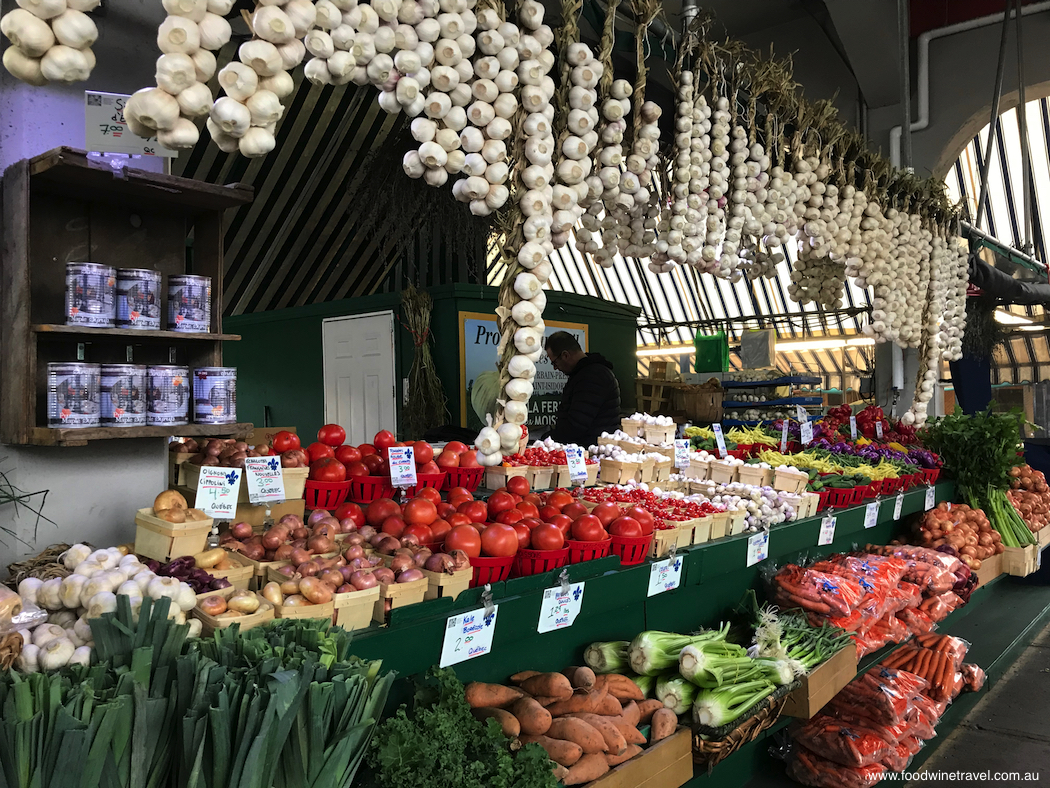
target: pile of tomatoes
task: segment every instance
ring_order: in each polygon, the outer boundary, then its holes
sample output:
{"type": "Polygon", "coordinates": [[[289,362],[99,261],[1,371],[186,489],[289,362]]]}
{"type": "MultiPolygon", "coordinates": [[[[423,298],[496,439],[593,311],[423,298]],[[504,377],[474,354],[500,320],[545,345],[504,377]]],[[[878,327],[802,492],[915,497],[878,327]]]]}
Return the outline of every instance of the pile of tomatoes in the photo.
{"type": "MultiPolygon", "coordinates": [[[[536,467],[563,466],[567,465],[567,458],[564,449],[558,449],[550,451],[539,447],[531,447],[522,452],[505,457],[505,462],[511,466],[532,466],[536,467]]],[[[596,465],[597,461],[589,457],[584,460],[587,465],[596,465]]]]}
{"type": "MultiPolygon", "coordinates": [[[[579,488],[577,494],[580,498],[595,503],[629,503],[643,507],[658,519],[680,522],[696,519],[724,511],[725,510],[707,501],[700,503],[677,498],[661,497],[639,487],[626,488],[610,487],[594,487],[592,488],[579,488]]],[[[658,529],[672,527],[656,524],[658,529]]]]}

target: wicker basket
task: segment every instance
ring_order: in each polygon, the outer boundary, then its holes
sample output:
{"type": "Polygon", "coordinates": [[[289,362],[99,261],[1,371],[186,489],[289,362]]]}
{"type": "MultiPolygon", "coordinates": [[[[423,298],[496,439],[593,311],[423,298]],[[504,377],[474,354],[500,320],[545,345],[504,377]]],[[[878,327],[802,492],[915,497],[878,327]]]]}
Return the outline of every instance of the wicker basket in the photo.
{"type": "Polygon", "coordinates": [[[761,734],[775,725],[779,719],[786,703],[786,698],[792,689],[801,685],[797,681],[782,687],[743,717],[729,724],[734,727],[726,733],[718,735],[722,729],[712,732],[703,726],[693,725],[693,764],[706,767],[709,774],[717,764],[744,746],[756,740],[761,734]]]}

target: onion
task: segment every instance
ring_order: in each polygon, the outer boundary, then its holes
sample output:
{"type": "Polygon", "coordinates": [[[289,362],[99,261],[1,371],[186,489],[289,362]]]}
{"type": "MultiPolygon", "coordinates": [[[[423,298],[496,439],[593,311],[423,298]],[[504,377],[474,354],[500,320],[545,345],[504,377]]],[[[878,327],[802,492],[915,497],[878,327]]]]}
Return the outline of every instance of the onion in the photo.
{"type": "Polygon", "coordinates": [[[245,545],[242,542],[232,539],[232,537],[227,541],[223,542],[220,536],[220,542],[223,547],[227,550],[240,552],[242,547],[245,545]]]}
{"type": "Polygon", "coordinates": [[[285,536],[283,532],[273,528],[263,533],[262,542],[263,547],[267,550],[276,550],[285,540],[285,536]]]}
{"type": "Polygon", "coordinates": [[[379,583],[373,572],[357,571],[352,573],[349,579],[350,584],[357,590],[363,590],[374,587],[379,583]]]}
{"type": "Polygon", "coordinates": [[[276,560],[283,561],[290,560],[296,548],[289,544],[282,544],[274,550],[274,559],[276,560]]]}
{"type": "Polygon", "coordinates": [[[334,588],[344,583],[344,578],[341,572],[336,569],[327,569],[319,575],[320,581],[334,588]]]}
{"type": "Polygon", "coordinates": [[[452,575],[455,570],[455,563],[450,555],[442,553],[433,553],[426,561],[423,567],[428,571],[437,572],[442,572],[452,575]]]}
{"type": "Polygon", "coordinates": [[[380,532],[375,532],[370,538],[369,536],[368,542],[373,548],[377,546],[382,539],[388,536],[387,534],[380,532]]]}
{"type": "Polygon", "coordinates": [[[230,528],[229,533],[238,540],[250,538],[253,534],[253,529],[250,524],[243,522],[238,522],[230,528]]]}
{"type": "Polygon", "coordinates": [[[211,590],[219,590],[231,587],[233,585],[225,578],[214,578],[208,584],[208,588],[211,590]]]}
{"type": "Polygon", "coordinates": [[[349,578],[354,573],[354,569],[348,566],[343,566],[338,570],[342,577],[345,582],[349,582],[349,578]]]}
{"type": "Polygon", "coordinates": [[[332,595],[332,589],[316,578],[310,577],[305,577],[300,583],[300,593],[313,604],[323,604],[331,601],[332,595]]]}
{"type": "Polygon", "coordinates": [[[294,594],[285,598],[283,606],[286,607],[301,607],[308,606],[313,603],[308,601],[305,597],[298,594],[294,594]]]}
{"type": "Polygon", "coordinates": [[[313,532],[316,536],[319,532],[318,528],[321,526],[328,526],[333,529],[333,533],[338,533],[340,527],[339,520],[333,516],[330,515],[323,518],[313,525],[313,532]]]}
{"type": "Polygon", "coordinates": [[[254,593],[249,591],[242,591],[231,596],[227,603],[227,608],[248,615],[256,612],[260,605],[260,601],[254,593]]]}
{"type": "Polygon", "coordinates": [[[313,527],[312,538],[323,537],[331,539],[335,535],[341,532],[338,522],[334,524],[323,522],[313,527]]]}
{"type": "Polygon", "coordinates": [[[304,540],[308,539],[312,535],[309,529],[305,527],[300,527],[291,531],[291,537],[296,540],[304,540]]]}
{"type": "Polygon", "coordinates": [[[461,550],[453,550],[449,552],[450,559],[452,558],[455,572],[470,568],[469,558],[465,552],[461,550]]]}
{"type": "Polygon", "coordinates": [[[375,553],[371,555],[366,556],[366,560],[369,567],[374,567],[378,566],[382,564],[382,555],[375,553]]]}
{"type": "Polygon", "coordinates": [[[352,585],[345,584],[338,587],[335,592],[336,594],[351,593],[356,590],[352,585]]]}
{"type": "Polygon", "coordinates": [[[305,563],[311,560],[311,554],[307,551],[300,548],[294,549],[290,559],[293,564],[297,565],[305,563]]]}
{"type": "Polygon", "coordinates": [[[406,583],[424,579],[425,577],[419,569],[411,568],[401,573],[396,580],[397,583],[406,583]]]}
{"type": "Polygon", "coordinates": [[[299,590],[299,578],[289,580],[285,581],[280,584],[280,589],[283,594],[298,594],[299,590]]]}
{"type": "Polygon", "coordinates": [[[339,522],[340,532],[344,534],[354,534],[357,530],[357,523],[351,518],[345,518],[339,522]]]}
{"type": "Polygon", "coordinates": [[[364,548],[359,543],[355,543],[348,546],[342,555],[347,561],[351,561],[357,558],[363,558],[365,554],[364,548]]]}
{"type": "Polygon", "coordinates": [[[372,537],[376,534],[376,529],[370,525],[366,525],[359,528],[358,532],[365,541],[370,541],[372,537]]]}
{"type": "Polygon", "coordinates": [[[280,585],[274,582],[268,582],[263,588],[261,592],[264,599],[274,605],[282,605],[284,600],[280,585]]]}
{"type": "Polygon", "coordinates": [[[416,568],[422,568],[433,553],[429,548],[423,548],[415,552],[414,561],[416,568]]]}
{"type": "Polygon", "coordinates": [[[291,541],[290,543],[294,548],[303,549],[305,552],[306,544],[306,538],[299,538],[291,541]]]}
{"type": "Polygon", "coordinates": [[[307,549],[316,554],[322,554],[331,552],[334,548],[334,544],[331,538],[327,536],[322,536],[318,535],[310,538],[307,543],[307,549]]]}
{"type": "Polygon", "coordinates": [[[301,518],[294,514],[286,514],[278,521],[277,525],[286,528],[289,532],[295,529],[303,526],[303,522],[301,518]]]}
{"type": "Polygon", "coordinates": [[[306,521],[306,525],[312,526],[316,524],[326,517],[330,517],[332,515],[329,511],[321,509],[316,509],[311,512],[306,521]]]}
{"type": "Polygon", "coordinates": [[[393,555],[401,546],[400,541],[395,537],[384,535],[375,545],[377,552],[384,555],[393,555]]]}
{"type": "Polygon", "coordinates": [[[198,605],[202,613],[213,617],[219,615],[227,610],[227,601],[220,595],[206,597],[199,601],[198,605]]]}
{"type": "Polygon", "coordinates": [[[384,567],[376,567],[373,571],[377,581],[382,584],[388,584],[393,583],[395,579],[394,572],[388,568],[384,567]]]}
{"type": "Polygon", "coordinates": [[[261,544],[249,542],[243,545],[240,549],[241,554],[250,559],[255,561],[259,561],[263,560],[265,550],[261,544]]]}
{"type": "Polygon", "coordinates": [[[287,577],[294,577],[296,573],[296,569],[293,565],[289,564],[277,568],[276,571],[281,574],[287,577]]]}
{"type": "Polygon", "coordinates": [[[390,563],[390,569],[397,575],[406,570],[415,567],[415,563],[411,554],[407,555],[401,554],[395,554],[390,563]]]}
{"type": "Polygon", "coordinates": [[[275,560],[274,555],[275,555],[274,551],[266,550],[264,553],[263,560],[266,562],[272,562],[275,560]]]}
{"type": "Polygon", "coordinates": [[[232,533],[231,531],[225,531],[220,535],[219,542],[221,546],[226,546],[230,542],[237,541],[236,537],[232,533]]]}
{"type": "Polygon", "coordinates": [[[311,560],[299,564],[297,568],[298,573],[304,577],[312,577],[318,575],[321,569],[317,562],[311,560]]]}
{"type": "Polygon", "coordinates": [[[373,565],[368,558],[363,557],[363,558],[354,559],[348,563],[348,567],[352,570],[370,569],[373,565]]]}
{"type": "Polygon", "coordinates": [[[401,544],[405,547],[415,547],[417,548],[421,546],[421,542],[417,536],[413,534],[405,534],[400,537],[401,544]]]}

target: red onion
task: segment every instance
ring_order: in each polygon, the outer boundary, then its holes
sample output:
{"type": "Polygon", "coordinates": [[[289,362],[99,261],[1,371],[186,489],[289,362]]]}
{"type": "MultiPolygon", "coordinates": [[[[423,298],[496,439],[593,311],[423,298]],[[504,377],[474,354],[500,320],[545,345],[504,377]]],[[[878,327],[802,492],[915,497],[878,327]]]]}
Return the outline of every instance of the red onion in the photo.
{"type": "Polygon", "coordinates": [[[253,529],[250,524],[243,522],[236,523],[230,528],[229,532],[235,539],[241,539],[250,538],[253,534],[253,529]]]}
{"type": "Polygon", "coordinates": [[[295,548],[290,558],[293,564],[300,564],[311,560],[311,554],[304,549],[300,548],[295,548]]]}
{"type": "Polygon", "coordinates": [[[263,560],[267,562],[271,562],[275,560],[275,551],[267,550],[264,552],[264,556],[263,560]]]}
{"type": "Polygon", "coordinates": [[[308,539],[311,535],[309,530],[305,527],[299,527],[301,528],[294,529],[291,533],[291,537],[296,540],[301,539],[308,539]]]}
{"type": "Polygon", "coordinates": [[[363,590],[374,587],[379,583],[376,577],[372,572],[357,571],[353,573],[350,578],[350,584],[357,590],[363,590]]]}
{"type": "Polygon", "coordinates": [[[360,570],[369,569],[374,565],[366,558],[360,558],[351,560],[348,564],[348,568],[355,570],[360,570]]]}
{"type": "Polygon", "coordinates": [[[363,545],[367,543],[367,541],[363,535],[359,532],[352,532],[347,535],[344,541],[344,545],[350,546],[353,545],[363,545]]]}
{"type": "Polygon", "coordinates": [[[295,539],[290,542],[292,546],[298,549],[305,549],[306,547],[307,541],[304,537],[300,539],[295,539]]]}
{"type": "Polygon", "coordinates": [[[334,588],[343,584],[344,579],[341,573],[335,569],[325,569],[319,576],[320,580],[334,588]]]}
{"type": "Polygon", "coordinates": [[[361,535],[366,541],[370,541],[377,531],[374,527],[367,525],[360,527],[358,531],[361,535]]]}
{"type": "MultiPolygon", "coordinates": [[[[339,529],[340,527],[339,520],[333,516],[329,515],[322,518],[313,524],[314,533],[316,534],[319,527],[323,525],[334,529],[339,529]]],[[[339,532],[337,530],[333,532],[339,532]]]]}
{"type": "Polygon", "coordinates": [[[311,577],[317,575],[321,570],[320,566],[315,561],[307,561],[300,564],[297,571],[304,577],[311,577]]]}
{"type": "Polygon", "coordinates": [[[414,534],[408,533],[410,534],[403,534],[400,538],[403,546],[408,547],[420,547],[421,543],[418,537],[414,534]]]}
{"type": "Polygon", "coordinates": [[[314,526],[311,539],[319,536],[331,539],[336,534],[340,533],[338,522],[334,526],[329,523],[319,523],[318,525],[314,526]]]}
{"type": "Polygon", "coordinates": [[[349,566],[344,566],[339,569],[341,574],[344,579],[344,581],[349,582],[350,578],[355,569],[349,566]]]}
{"type": "Polygon", "coordinates": [[[379,553],[374,553],[365,557],[367,561],[369,566],[378,566],[382,564],[382,557],[379,553]]]}
{"type": "Polygon", "coordinates": [[[396,575],[415,566],[413,558],[402,554],[395,554],[391,560],[390,564],[390,568],[396,575]]]}
{"type": "Polygon", "coordinates": [[[310,526],[314,525],[322,519],[330,516],[330,512],[323,509],[317,509],[312,511],[307,518],[306,524],[310,526]]]}
{"type": "Polygon", "coordinates": [[[340,521],[340,532],[346,534],[352,534],[357,532],[357,526],[355,521],[351,518],[345,518],[340,521]]]}
{"type": "Polygon", "coordinates": [[[250,542],[243,545],[240,549],[241,554],[252,560],[259,561],[263,560],[265,554],[265,550],[260,543],[257,543],[250,542]]]}
{"type": "Polygon", "coordinates": [[[389,536],[383,536],[375,545],[377,553],[378,552],[385,555],[393,555],[400,547],[400,543],[397,538],[389,536]]]}
{"type": "Polygon", "coordinates": [[[394,572],[388,568],[384,567],[376,567],[372,572],[375,576],[378,582],[384,584],[389,584],[394,582],[395,578],[394,572]]]}
{"type": "Polygon", "coordinates": [[[295,567],[290,564],[276,568],[276,571],[281,574],[288,577],[292,577],[295,575],[296,571],[295,567]]]}
{"type": "Polygon", "coordinates": [[[396,583],[406,583],[424,579],[425,577],[419,569],[411,568],[401,573],[397,578],[396,583]]]}
{"type": "Polygon", "coordinates": [[[334,548],[334,543],[328,536],[312,536],[307,543],[307,549],[316,554],[330,553],[334,548]]]}
{"type": "Polygon", "coordinates": [[[289,544],[281,544],[274,552],[275,560],[290,560],[296,548],[289,544]]]}
{"type": "Polygon", "coordinates": [[[356,589],[352,586],[347,584],[343,584],[338,587],[335,592],[339,594],[348,593],[353,593],[356,589]]]}
{"type": "Polygon", "coordinates": [[[423,568],[429,571],[436,572],[443,572],[449,574],[454,574],[454,561],[449,555],[442,553],[433,553],[426,561],[423,568]]]}
{"type": "Polygon", "coordinates": [[[363,558],[365,554],[364,548],[359,544],[355,543],[346,548],[342,555],[349,561],[351,561],[357,558],[363,558]]]}
{"type": "Polygon", "coordinates": [[[453,561],[455,571],[465,570],[470,568],[469,558],[465,552],[461,550],[453,550],[449,552],[449,554],[453,561]]]}
{"type": "Polygon", "coordinates": [[[432,551],[427,548],[423,548],[415,552],[414,557],[414,563],[417,568],[423,568],[428,559],[432,556],[432,551]]]}
{"type": "Polygon", "coordinates": [[[303,521],[298,515],[292,514],[286,514],[278,521],[278,525],[286,528],[290,531],[303,526],[303,521]]]}
{"type": "Polygon", "coordinates": [[[235,541],[237,540],[231,532],[232,531],[226,531],[221,534],[219,539],[220,545],[224,546],[229,542],[235,541]]]}

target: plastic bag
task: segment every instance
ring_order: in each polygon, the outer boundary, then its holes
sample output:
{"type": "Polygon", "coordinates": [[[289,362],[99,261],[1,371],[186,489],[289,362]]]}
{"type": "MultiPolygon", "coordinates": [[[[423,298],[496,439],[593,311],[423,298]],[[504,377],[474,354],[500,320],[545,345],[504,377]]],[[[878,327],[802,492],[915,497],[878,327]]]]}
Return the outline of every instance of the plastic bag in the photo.
{"type": "Polygon", "coordinates": [[[924,613],[913,608],[907,608],[895,614],[907,627],[911,633],[917,635],[929,633],[934,628],[934,623],[932,619],[924,613]]]}
{"type": "Polygon", "coordinates": [[[896,772],[901,772],[905,771],[916,753],[924,746],[922,741],[914,737],[907,737],[892,748],[890,752],[881,762],[888,770],[896,772]]]}
{"type": "Polygon", "coordinates": [[[854,636],[855,645],[859,659],[878,650],[889,643],[885,631],[872,629],[862,634],[859,633],[854,636]]]}
{"type": "Polygon", "coordinates": [[[888,741],[872,729],[845,723],[827,715],[818,714],[799,729],[795,734],[795,740],[814,753],[844,766],[862,767],[879,762],[888,754],[895,741],[888,741]]]}
{"type": "Polygon", "coordinates": [[[916,584],[902,580],[897,585],[892,588],[887,596],[887,613],[895,613],[909,607],[918,607],[923,600],[922,589],[916,584]]]}
{"type": "Polygon", "coordinates": [[[802,784],[816,788],[872,788],[879,783],[885,773],[885,767],[880,764],[873,764],[863,767],[846,767],[828,760],[808,751],[803,747],[796,747],[788,757],[787,773],[790,778],[802,784]]]}
{"type": "Polygon", "coordinates": [[[930,735],[922,738],[933,738],[933,730],[939,721],[947,704],[941,705],[922,693],[917,693],[912,698],[912,703],[915,711],[919,715],[918,719],[927,725],[930,731],[930,735]]]}
{"type": "Polygon", "coordinates": [[[807,611],[831,617],[836,616],[840,617],[849,616],[861,601],[863,594],[856,580],[804,568],[789,563],[772,578],[774,600],[784,608],[801,607],[807,611]]]}
{"type": "Polygon", "coordinates": [[[927,740],[935,737],[934,724],[928,716],[927,701],[926,696],[919,693],[912,697],[912,707],[907,716],[904,729],[895,731],[898,735],[897,740],[898,742],[907,736],[913,736],[922,740],[927,740]]]}
{"type": "Polygon", "coordinates": [[[983,688],[986,677],[984,670],[977,665],[972,663],[966,663],[961,666],[961,673],[963,678],[964,690],[976,692],[983,688]]]}
{"type": "Polygon", "coordinates": [[[849,684],[831,700],[832,709],[844,715],[870,719],[877,726],[893,726],[903,721],[911,706],[910,696],[925,689],[927,683],[918,676],[880,666],[875,666],[849,684]]]}
{"type": "Polygon", "coordinates": [[[917,636],[915,640],[918,645],[936,652],[947,654],[952,660],[954,667],[957,671],[961,667],[970,647],[970,642],[951,635],[931,633],[917,636]]]}
{"type": "Polygon", "coordinates": [[[41,624],[46,623],[50,614],[48,611],[32,603],[23,603],[19,613],[11,617],[9,621],[0,624],[0,635],[24,629],[32,630],[41,624]]]}
{"type": "Polygon", "coordinates": [[[947,592],[944,594],[934,595],[927,598],[919,605],[917,609],[926,615],[934,622],[939,622],[943,620],[955,609],[950,599],[959,600],[958,596],[952,592],[947,592]]]}

